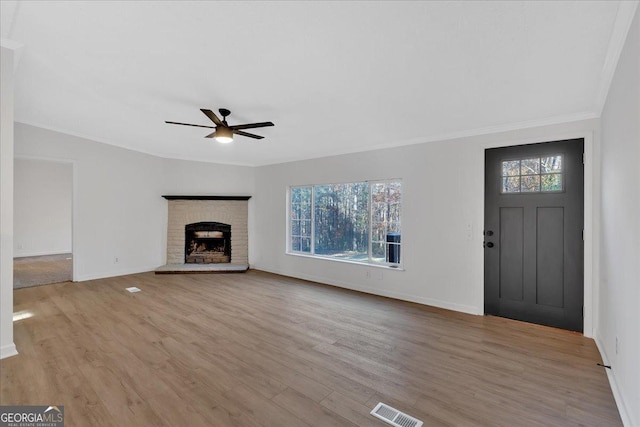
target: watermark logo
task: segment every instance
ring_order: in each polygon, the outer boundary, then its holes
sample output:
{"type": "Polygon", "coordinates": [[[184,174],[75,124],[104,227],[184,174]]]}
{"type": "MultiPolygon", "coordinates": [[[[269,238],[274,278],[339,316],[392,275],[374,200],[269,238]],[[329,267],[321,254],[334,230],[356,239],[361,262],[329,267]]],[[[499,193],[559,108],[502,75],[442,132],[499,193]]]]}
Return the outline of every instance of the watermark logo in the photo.
{"type": "Polygon", "coordinates": [[[54,406],[0,406],[0,427],[64,427],[64,406],[60,405],[54,406]]]}

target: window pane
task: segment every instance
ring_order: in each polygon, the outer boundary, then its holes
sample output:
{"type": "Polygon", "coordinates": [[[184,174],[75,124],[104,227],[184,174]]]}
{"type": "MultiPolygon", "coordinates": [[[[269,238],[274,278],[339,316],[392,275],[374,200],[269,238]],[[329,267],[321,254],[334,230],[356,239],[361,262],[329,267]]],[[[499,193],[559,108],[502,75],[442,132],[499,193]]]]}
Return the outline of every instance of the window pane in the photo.
{"type": "Polygon", "coordinates": [[[291,241],[291,249],[294,251],[300,251],[300,238],[296,236],[292,236],[291,241]]]}
{"type": "Polygon", "coordinates": [[[377,224],[372,224],[372,241],[375,242],[384,242],[386,237],[386,232],[384,224],[379,223],[377,224]]]}
{"type": "Polygon", "coordinates": [[[310,252],[311,244],[311,239],[309,238],[302,238],[301,241],[301,251],[304,252],[310,252]]]}
{"type": "Polygon", "coordinates": [[[541,160],[541,173],[560,172],[562,169],[562,155],[555,155],[557,156],[543,157],[541,160]]]}
{"type": "Polygon", "coordinates": [[[314,185],[315,203],[315,245],[314,250],[316,254],[346,259],[367,261],[368,257],[368,239],[369,209],[368,201],[369,185],[365,183],[352,183],[348,184],[314,185]]]}
{"type": "Polygon", "coordinates": [[[304,221],[300,221],[300,234],[301,236],[310,237],[311,235],[311,221],[309,220],[302,220],[304,221]]]}
{"type": "Polygon", "coordinates": [[[534,175],[532,176],[521,176],[521,192],[540,192],[540,175],[534,175]]]}
{"type": "Polygon", "coordinates": [[[295,204],[299,204],[301,200],[301,188],[292,188],[291,191],[291,201],[292,205],[295,204]]]}
{"type": "Polygon", "coordinates": [[[503,161],[502,164],[502,176],[516,176],[520,174],[520,163],[519,159],[514,161],[503,161]]]}
{"type": "Polygon", "coordinates": [[[301,218],[300,217],[300,205],[298,204],[293,204],[292,202],[291,209],[291,215],[290,217],[292,220],[301,218]]]}
{"type": "Polygon", "coordinates": [[[533,158],[531,159],[523,159],[521,162],[521,175],[534,175],[540,173],[540,158],[533,158]]]}
{"type": "Polygon", "coordinates": [[[298,220],[291,220],[291,235],[294,236],[300,236],[300,221],[298,220]]]}
{"type": "Polygon", "coordinates": [[[372,257],[375,261],[380,262],[385,262],[386,260],[385,243],[373,243],[372,246],[372,257]]]}
{"type": "Polygon", "coordinates": [[[396,231],[393,227],[400,222],[400,208],[401,208],[399,203],[392,203],[387,205],[388,213],[388,224],[387,231],[396,231]]]}
{"type": "Polygon", "coordinates": [[[503,177],[502,180],[502,192],[505,193],[516,193],[520,192],[520,179],[519,175],[514,177],[503,177]]]}
{"type": "Polygon", "coordinates": [[[311,220],[311,206],[310,201],[309,203],[305,203],[301,205],[300,212],[300,218],[303,219],[307,220],[311,220]]]}
{"type": "Polygon", "coordinates": [[[550,192],[557,191],[563,191],[562,180],[562,174],[546,174],[541,176],[541,181],[542,191],[546,191],[550,192]]]}

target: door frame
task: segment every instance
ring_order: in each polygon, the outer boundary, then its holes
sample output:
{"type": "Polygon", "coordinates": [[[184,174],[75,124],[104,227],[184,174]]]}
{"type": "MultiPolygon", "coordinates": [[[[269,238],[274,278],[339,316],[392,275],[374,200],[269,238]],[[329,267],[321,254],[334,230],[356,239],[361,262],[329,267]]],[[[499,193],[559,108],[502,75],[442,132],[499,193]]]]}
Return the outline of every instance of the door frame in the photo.
{"type": "MultiPolygon", "coordinates": [[[[583,271],[584,283],[584,302],[583,335],[592,339],[596,334],[595,327],[597,323],[597,309],[599,302],[598,282],[599,274],[599,226],[600,196],[599,175],[600,171],[599,162],[599,146],[596,142],[594,126],[589,130],[585,129],[562,132],[541,132],[539,135],[525,138],[514,138],[494,136],[495,141],[486,141],[481,147],[482,177],[478,179],[481,181],[483,200],[480,226],[484,228],[485,221],[484,210],[484,200],[485,196],[484,185],[486,171],[484,157],[486,149],[524,145],[570,139],[584,139],[584,263],[583,271]]],[[[482,313],[486,314],[484,310],[484,250],[478,241],[478,250],[482,252],[482,283],[480,307],[482,313]]]]}

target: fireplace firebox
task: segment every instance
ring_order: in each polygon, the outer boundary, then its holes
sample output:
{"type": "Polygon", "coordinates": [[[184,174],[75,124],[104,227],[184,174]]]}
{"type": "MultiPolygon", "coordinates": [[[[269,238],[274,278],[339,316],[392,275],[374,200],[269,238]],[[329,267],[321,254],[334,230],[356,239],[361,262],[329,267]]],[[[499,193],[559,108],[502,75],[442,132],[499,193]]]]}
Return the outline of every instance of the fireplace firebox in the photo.
{"type": "Polygon", "coordinates": [[[215,222],[199,222],[185,225],[185,263],[197,263],[201,264],[216,263],[231,263],[231,225],[215,222]]]}

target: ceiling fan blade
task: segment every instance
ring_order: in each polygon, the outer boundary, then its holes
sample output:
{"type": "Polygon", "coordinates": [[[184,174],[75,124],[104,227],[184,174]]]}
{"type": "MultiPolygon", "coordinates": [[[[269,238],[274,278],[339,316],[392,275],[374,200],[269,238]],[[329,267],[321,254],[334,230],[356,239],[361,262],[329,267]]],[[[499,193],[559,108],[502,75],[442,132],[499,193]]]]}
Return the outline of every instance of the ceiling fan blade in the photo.
{"type": "Polygon", "coordinates": [[[223,123],[213,111],[206,109],[200,109],[205,115],[217,125],[222,125],[223,123]]]}
{"type": "Polygon", "coordinates": [[[254,123],[228,126],[233,130],[247,129],[256,128],[274,126],[274,123],[270,122],[262,122],[258,123],[254,123]]]}
{"type": "Polygon", "coordinates": [[[170,124],[183,125],[197,127],[210,128],[215,128],[216,127],[193,124],[183,123],[170,121],[165,121],[165,123],[170,124]]]}
{"type": "Polygon", "coordinates": [[[262,139],[265,137],[238,130],[232,128],[233,133],[239,135],[256,139],[262,139]]]}
{"type": "Polygon", "coordinates": [[[215,131],[210,134],[205,136],[205,138],[214,138],[216,133],[215,131]]]}

